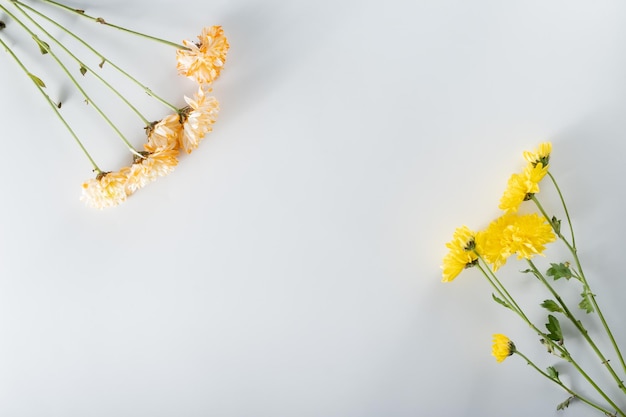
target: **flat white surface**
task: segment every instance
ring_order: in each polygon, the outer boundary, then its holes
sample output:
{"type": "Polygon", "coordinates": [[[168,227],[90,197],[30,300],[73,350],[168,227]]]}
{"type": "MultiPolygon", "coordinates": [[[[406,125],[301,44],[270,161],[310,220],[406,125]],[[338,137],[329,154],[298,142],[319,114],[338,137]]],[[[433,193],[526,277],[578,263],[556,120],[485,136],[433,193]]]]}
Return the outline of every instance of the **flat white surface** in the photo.
{"type": "MultiPolygon", "coordinates": [[[[0,160],[0,415],[10,417],[136,416],[298,417],[467,416],[559,416],[554,406],[568,395],[531,371],[518,357],[497,365],[491,356],[491,333],[506,333],[543,367],[559,362],[544,354],[534,335],[511,314],[491,301],[491,289],[476,271],[467,271],[451,284],[440,284],[440,261],[454,229],[464,224],[479,230],[498,214],[497,204],[509,175],[523,168],[522,151],[548,139],[554,143],[552,168],[571,206],[583,262],[622,346],[626,346],[623,317],[624,162],[626,127],[626,5],[620,1],[369,1],[191,0],[184,2],[144,0],[70,3],[109,21],[178,41],[193,38],[207,25],[222,24],[231,44],[226,68],[213,89],[223,108],[213,133],[169,176],[143,189],[118,208],[102,211],[86,208],[79,200],[81,182],[90,177],[90,166],[28,80],[2,50],[0,79],[3,149],[0,160]]],[[[182,96],[193,94],[193,83],[176,76],[173,49],[127,36],[77,18],[51,11],[71,29],[86,35],[156,90],[182,106],[182,96]]],[[[127,162],[124,147],[53,68],[13,23],[0,34],[43,78],[104,168],[116,169],[127,162]]],[[[533,282],[514,273],[524,265],[511,263],[504,273],[540,322],[545,314],[533,307],[546,297],[533,282]]],[[[138,147],[142,142],[141,124],[111,99],[103,99],[138,147]]],[[[129,86],[128,95],[137,98],[155,120],[168,111],[129,86]]],[[[565,413],[570,417],[594,415],[585,405],[573,404],[565,413]]],[[[546,206],[557,210],[556,200],[546,191],[546,206]]],[[[548,252],[558,258],[564,252],[556,246],[548,252]]],[[[574,377],[575,387],[591,392],[574,377]]]]}

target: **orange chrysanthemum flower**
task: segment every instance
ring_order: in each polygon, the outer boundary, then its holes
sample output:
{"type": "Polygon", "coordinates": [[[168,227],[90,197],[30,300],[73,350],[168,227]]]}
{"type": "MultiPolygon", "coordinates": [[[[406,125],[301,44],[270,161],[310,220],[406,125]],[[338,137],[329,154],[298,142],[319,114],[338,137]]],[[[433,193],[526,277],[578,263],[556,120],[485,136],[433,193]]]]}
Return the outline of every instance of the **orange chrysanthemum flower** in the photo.
{"type": "Polygon", "coordinates": [[[82,184],[82,193],[81,200],[91,207],[101,209],[116,206],[125,201],[127,196],[126,191],[127,173],[124,169],[117,172],[100,173],[97,177],[82,184]]]}
{"type": "Polygon", "coordinates": [[[185,111],[186,116],[183,126],[183,132],[180,138],[179,147],[183,149],[188,154],[197,148],[204,136],[212,130],[212,126],[216,120],[219,109],[219,104],[216,98],[205,94],[208,93],[200,86],[193,99],[185,97],[188,106],[185,111]]]}
{"type": "Polygon", "coordinates": [[[204,27],[201,34],[202,35],[198,36],[199,42],[195,43],[187,40],[183,40],[183,45],[190,49],[188,50],[179,49],[176,53],[178,73],[186,77],[193,79],[202,85],[211,83],[218,78],[226,60],[226,55],[229,48],[229,44],[221,26],[204,27]]]}
{"type": "Polygon", "coordinates": [[[154,152],[161,149],[173,149],[177,147],[183,130],[183,126],[180,120],[180,116],[176,113],[168,116],[150,126],[148,133],[148,141],[143,147],[149,152],[154,152]]]}
{"type": "MultiPolygon", "coordinates": [[[[178,163],[177,157],[179,153],[178,149],[165,148],[167,149],[158,149],[149,153],[142,159],[138,160],[130,167],[126,168],[128,171],[128,180],[126,186],[126,192],[129,195],[148,184],[154,181],[159,177],[165,176],[172,172],[178,163]]],[[[146,143],[145,147],[148,147],[146,143]]]]}

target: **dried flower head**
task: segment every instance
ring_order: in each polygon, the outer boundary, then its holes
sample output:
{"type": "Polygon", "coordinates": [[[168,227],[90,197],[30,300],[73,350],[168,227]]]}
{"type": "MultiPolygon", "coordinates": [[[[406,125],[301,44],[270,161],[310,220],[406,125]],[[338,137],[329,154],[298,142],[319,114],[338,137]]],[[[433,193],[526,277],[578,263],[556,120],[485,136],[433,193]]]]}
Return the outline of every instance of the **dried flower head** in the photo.
{"type": "Polygon", "coordinates": [[[219,76],[226,60],[226,55],[229,48],[229,44],[221,26],[204,27],[201,34],[202,35],[198,36],[199,42],[195,43],[187,40],[183,40],[183,45],[190,49],[188,50],[180,49],[176,51],[178,73],[186,77],[193,79],[200,84],[210,84],[219,76]]]}
{"type": "Polygon", "coordinates": [[[180,138],[180,142],[179,146],[188,154],[197,148],[204,136],[212,130],[212,126],[216,120],[219,109],[219,104],[216,98],[205,94],[208,93],[200,86],[193,99],[185,97],[188,107],[186,108],[183,126],[183,132],[180,138]]]}
{"type": "Polygon", "coordinates": [[[82,184],[82,193],[81,200],[91,207],[101,209],[116,206],[127,199],[126,186],[128,178],[128,173],[125,169],[118,172],[110,172],[100,173],[97,177],[82,184]]]}
{"type": "Polygon", "coordinates": [[[173,149],[167,148],[165,149],[158,149],[152,152],[146,152],[146,156],[142,159],[136,160],[134,164],[129,168],[128,179],[126,186],[126,192],[129,195],[148,184],[154,181],[159,177],[165,176],[172,172],[178,163],[177,157],[179,153],[178,149],[173,149]]]}
{"type": "Polygon", "coordinates": [[[180,119],[180,115],[176,113],[168,116],[150,126],[147,131],[148,137],[148,141],[143,147],[149,152],[154,152],[161,149],[173,149],[177,147],[180,141],[183,129],[183,126],[180,119]]]}

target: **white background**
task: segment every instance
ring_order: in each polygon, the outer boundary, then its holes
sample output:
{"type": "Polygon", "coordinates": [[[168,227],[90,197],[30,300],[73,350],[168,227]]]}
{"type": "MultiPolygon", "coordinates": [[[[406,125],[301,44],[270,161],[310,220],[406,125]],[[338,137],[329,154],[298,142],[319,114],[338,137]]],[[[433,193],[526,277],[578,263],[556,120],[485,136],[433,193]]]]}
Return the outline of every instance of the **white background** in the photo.
{"type": "MultiPolygon", "coordinates": [[[[620,1],[461,1],[330,1],[231,0],[201,1],[112,0],[68,3],[111,22],[177,41],[195,38],[203,26],[222,24],[231,44],[226,67],[213,89],[222,109],[213,133],[168,176],[140,191],[120,207],[98,212],[79,202],[80,184],[91,176],[90,165],[33,86],[3,50],[0,56],[0,105],[3,147],[0,159],[0,416],[129,416],[306,417],[594,415],[584,404],[574,402],[565,413],[554,409],[568,395],[532,371],[518,356],[497,364],[491,355],[491,333],[505,333],[542,367],[556,363],[566,381],[584,393],[593,394],[563,363],[545,353],[533,333],[512,314],[491,301],[491,289],[476,270],[465,271],[454,283],[441,284],[440,264],[453,230],[464,224],[478,230],[498,215],[498,201],[510,174],[523,168],[522,152],[547,139],[554,143],[552,168],[569,202],[586,271],[622,346],[626,346],[623,322],[624,173],[626,89],[626,5],[620,1]]],[[[174,49],[132,37],[48,7],[41,7],[180,107],[194,91],[193,82],[176,76],[174,49]]],[[[4,13],[8,26],[0,35],[46,85],[103,169],[117,169],[129,161],[123,145],[54,66],[4,13]]],[[[547,294],[529,278],[515,273],[526,265],[510,261],[502,275],[540,325],[546,316],[537,305],[547,294]]],[[[100,101],[139,148],[144,140],[141,122],[104,92],[100,101]]],[[[103,70],[156,121],[168,111],[123,80],[106,64],[103,70]]],[[[540,195],[549,211],[560,214],[553,189],[545,184],[540,195]]],[[[556,244],[538,264],[568,259],[556,244]]],[[[87,75],[85,85],[104,91],[87,75]]],[[[563,291],[577,295],[572,282],[563,291]]],[[[593,368],[598,360],[582,360],[593,368]]],[[[97,68],[98,58],[86,60],[97,68]]]]}

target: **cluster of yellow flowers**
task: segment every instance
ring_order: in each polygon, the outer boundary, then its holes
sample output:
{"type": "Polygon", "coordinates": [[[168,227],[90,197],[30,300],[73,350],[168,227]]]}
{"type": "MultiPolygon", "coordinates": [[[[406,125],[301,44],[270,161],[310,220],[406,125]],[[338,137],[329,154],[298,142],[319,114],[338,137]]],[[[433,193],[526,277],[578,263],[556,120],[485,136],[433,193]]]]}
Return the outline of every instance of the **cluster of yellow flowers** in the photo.
{"type": "Polygon", "coordinates": [[[492,300],[515,313],[538,335],[548,354],[554,355],[568,363],[596,392],[599,398],[589,397],[578,392],[559,377],[559,370],[553,366],[542,369],[531,359],[518,350],[515,344],[504,334],[493,334],[492,354],[498,363],[513,355],[519,356],[534,370],[567,392],[569,396],[565,401],[557,405],[557,411],[568,407],[572,399],[582,402],[606,415],[626,417],[626,411],[613,396],[594,380],[589,372],[578,362],[576,350],[571,350],[558,318],[566,320],[597,357],[598,361],[613,379],[619,389],[625,394],[626,361],[600,308],[583,270],[575,243],[574,231],[565,201],[555,178],[549,170],[551,143],[543,143],[533,152],[523,152],[527,164],[522,172],[514,174],[509,178],[507,187],[501,198],[499,208],[505,212],[482,230],[474,232],[465,225],[456,229],[451,240],[446,245],[449,250],[443,260],[443,282],[453,281],[466,268],[477,267],[494,289],[492,300]],[[547,322],[542,323],[545,329],[531,320],[496,273],[513,255],[527,264],[529,268],[520,272],[532,277],[547,289],[552,298],[545,299],[539,305],[548,311],[547,322]],[[559,294],[548,278],[556,281],[562,278],[581,286],[580,298],[577,307],[587,314],[596,313],[602,327],[623,372],[619,371],[595,341],[566,298],[559,294]],[[547,175],[558,193],[569,228],[568,236],[564,236],[561,230],[561,222],[555,215],[550,217],[539,201],[538,195],[540,182],[547,175]],[[551,264],[544,274],[531,259],[537,255],[542,255],[548,243],[554,242],[558,239],[564,244],[574,260],[551,264]],[[530,200],[536,207],[538,213],[520,214],[520,204],[530,200]]]}
{"type": "Polygon", "coordinates": [[[556,240],[552,227],[547,221],[545,217],[536,213],[530,214],[518,214],[517,211],[522,202],[532,199],[535,193],[539,192],[539,183],[548,171],[551,143],[547,142],[541,144],[535,152],[525,152],[524,156],[528,163],[522,173],[512,175],[508,182],[508,186],[501,199],[500,208],[506,212],[490,223],[486,229],[475,232],[464,226],[457,228],[451,241],[445,245],[450,250],[443,260],[443,281],[448,282],[453,280],[465,269],[476,265],[480,257],[495,271],[506,263],[507,259],[512,255],[517,254],[518,259],[530,259],[535,255],[541,254],[545,249],[545,245],[556,240]]]}
{"type": "Polygon", "coordinates": [[[132,165],[124,167],[117,172],[100,172],[96,177],[85,182],[82,186],[83,193],[81,199],[88,205],[95,208],[104,208],[118,205],[139,189],[158,178],[169,174],[177,166],[180,149],[188,154],[197,148],[201,140],[211,131],[219,110],[219,104],[216,98],[208,95],[211,91],[210,85],[220,74],[225,62],[229,44],[220,25],[203,29],[198,42],[182,41],[188,50],[179,49],[176,53],[178,73],[197,82],[198,89],[193,98],[184,97],[187,106],[150,125],[147,129],[147,141],[143,146],[145,150],[135,155],[132,165]]]}

